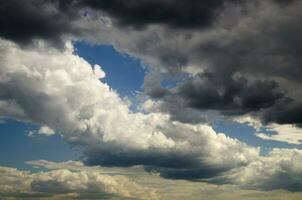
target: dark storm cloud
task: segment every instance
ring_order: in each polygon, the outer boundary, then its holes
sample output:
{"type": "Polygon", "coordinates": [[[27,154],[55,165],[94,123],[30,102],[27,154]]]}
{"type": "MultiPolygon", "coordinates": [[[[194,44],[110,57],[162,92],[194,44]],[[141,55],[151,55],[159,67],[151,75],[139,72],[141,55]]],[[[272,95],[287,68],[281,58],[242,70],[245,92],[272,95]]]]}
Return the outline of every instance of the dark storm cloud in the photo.
{"type": "MultiPolygon", "coordinates": [[[[83,160],[86,165],[91,166],[97,165],[102,166],[107,166],[111,167],[115,166],[126,167],[138,165],[142,165],[146,171],[159,173],[164,178],[176,179],[199,180],[214,177],[235,167],[225,163],[220,166],[214,166],[210,164],[203,158],[198,156],[199,152],[184,152],[180,150],[173,151],[154,148],[155,149],[141,150],[128,150],[120,148],[113,143],[104,144],[96,148],[91,148],[86,150],[83,155],[83,160]]],[[[247,164],[243,162],[236,164],[236,168],[247,164]]],[[[207,152],[203,154],[206,156],[207,152]]]]}
{"type": "Polygon", "coordinates": [[[104,11],[114,18],[121,24],[139,27],[146,25],[155,23],[160,24],[165,24],[177,27],[196,27],[209,25],[214,18],[214,11],[223,6],[224,2],[238,2],[239,0],[196,1],[188,2],[176,0],[170,1],[167,0],[163,1],[157,0],[131,1],[115,0],[111,1],[77,0],[69,0],[65,1],[61,0],[0,0],[0,36],[17,42],[21,44],[29,44],[34,39],[43,39],[57,43],[61,42],[61,37],[67,34],[80,35],[80,31],[71,24],[80,16],[78,11],[92,8],[97,11],[104,11]]]}
{"type": "Polygon", "coordinates": [[[115,17],[120,24],[124,25],[128,25],[140,27],[145,25],[154,24],[164,24],[169,25],[175,27],[185,28],[194,27],[203,27],[210,24],[215,17],[215,12],[223,6],[227,2],[237,3],[242,0],[221,0],[201,1],[195,0],[191,1],[175,0],[143,0],[139,1],[131,0],[114,0],[110,1],[102,0],[89,0],[87,1],[83,1],[83,4],[89,6],[93,8],[100,9],[115,17]]]}
{"type": "Polygon", "coordinates": [[[157,149],[137,150],[133,149],[133,150],[124,149],[120,147],[113,142],[109,143],[103,143],[102,146],[92,147],[84,152],[84,160],[85,164],[90,165],[113,166],[126,166],[141,165],[154,166],[166,168],[182,169],[191,168],[202,167],[207,165],[207,163],[202,163],[198,157],[194,155],[199,153],[186,152],[180,151],[165,151],[161,149],[157,149]]]}
{"type": "Polygon", "coordinates": [[[282,104],[280,105],[278,104],[272,108],[267,110],[267,111],[262,113],[260,116],[262,120],[266,123],[271,122],[275,122],[281,124],[295,124],[299,126],[300,127],[302,127],[302,104],[300,103],[292,102],[290,101],[286,104],[282,104]]]}
{"type": "Polygon", "coordinates": [[[14,41],[21,44],[28,44],[34,39],[43,39],[60,45],[62,35],[77,32],[72,27],[71,23],[77,16],[77,9],[73,10],[73,5],[72,0],[63,1],[55,0],[0,0],[0,36],[14,41]]]}
{"type": "MultiPolygon", "coordinates": [[[[268,1],[261,3],[247,6],[244,15],[240,12],[233,17],[229,17],[234,9],[225,10],[221,17],[218,17],[216,27],[207,29],[210,32],[194,32],[189,36],[181,38],[171,35],[171,40],[177,40],[177,45],[164,41],[168,44],[172,44],[170,49],[166,48],[163,53],[160,48],[154,48],[154,54],[158,54],[159,61],[167,70],[169,74],[175,73],[171,68],[171,64],[179,71],[185,71],[191,65],[203,72],[185,80],[174,88],[167,89],[151,83],[147,80],[145,86],[147,87],[145,91],[153,98],[160,99],[164,102],[163,108],[170,108],[170,104],[182,105],[189,108],[193,108],[201,110],[216,110],[225,115],[239,115],[248,113],[257,116],[265,123],[275,122],[282,124],[302,124],[301,100],[302,60],[300,54],[302,50],[302,41],[300,37],[302,33],[301,24],[301,17],[302,4],[298,1],[281,2],[277,4],[272,1],[268,1]],[[178,62],[180,57],[187,58],[184,62],[178,62]],[[175,59],[171,55],[178,49],[175,59]],[[162,57],[163,54],[171,56],[162,57]],[[176,64],[180,63],[180,67],[176,64]]],[[[174,116],[175,109],[163,109],[163,112],[169,112],[174,116]]],[[[181,122],[183,120],[176,116],[181,122]]]]}
{"type": "Polygon", "coordinates": [[[243,78],[232,79],[226,79],[224,80],[219,77],[215,77],[215,75],[205,73],[197,76],[193,79],[188,81],[183,85],[179,87],[179,95],[187,101],[190,106],[200,109],[210,109],[221,110],[227,113],[234,114],[242,114],[254,111],[258,111],[260,109],[273,106],[285,96],[278,88],[278,83],[271,81],[260,81],[258,80],[253,83],[248,84],[247,80],[243,78]]]}
{"type": "Polygon", "coordinates": [[[149,172],[153,172],[155,171],[159,173],[162,177],[172,179],[183,179],[195,181],[205,180],[206,179],[218,176],[222,173],[228,170],[229,169],[222,169],[208,168],[202,167],[204,168],[183,169],[178,169],[168,168],[149,166],[145,166],[144,169],[149,172]]]}
{"type": "MultiPolygon", "coordinates": [[[[159,24],[166,25],[172,28],[204,28],[212,24],[221,10],[228,4],[240,4],[245,0],[222,0],[200,1],[196,0],[192,1],[172,0],[143,0],[139,1],[113,0],[111,1],[99,0],[24,0],[0,0],[0,36],[17,42],[21,44],[27,44],[37,38],[59,43],[64,35],[68,34],[77,35],[81,35],[81,31],[71,24],[82,15],[78,12],[90,9],[107,13],[118,25],[136,27],[141,28],[147,25],[154,24],[159,24]]],[[[293,1],[275,0],[275,2],[280,2],[281,6],[293,1]]]]}
{"type": "MultiPolygon", "coordinates": [[[[80,3],[95,9],[99,9],[104,11],[115,18],[120,25],[128,25],[137,27],[141,27],[152,24],[162,24],[170,26],[174,28],[202,28],[211,25],[217,15],[227,3],[239,4],[245,1],[243,0],[210,0],[206,1],[196,0],[189,1],[177,0],[142,0],[138,1],[134,0],[113,0],[109,1],[103,0],[85,0],[80,3]]],[[[291,0],[274,0],[283,5],[292,2],[291,0]]]]}
{"type": "Polygon", "coordinates": [[[286,95],[277,82],[270,80],[261,80],[249,81],[242,77],[237,78],[221,77],[216,74],[210,73],[201,73],[191,78],[171,90],[166,89],[161,97],[151,95],[155,94],[149,93],[150,96],[157,99],[161,99],[163,103],[158,107],[164,112],[169,112],[172,116],[172,118],[183,122],[195,123],[206,119],[198,119],[191,110],[191,115],[186,114],[184,107],[186,107],[204,111],[213,110],[217,110],[226,115],[241,115],[249,113],[257,115],[257,114],[261,113],[258,117],[262,119],[264,123],[275,122],[283,124],[290,123],[294,123],[299,124],[301,121],[300,115],[301,109],[298,109],[296,105],[292,108],[289,106],[295,101],[286,95]]]}

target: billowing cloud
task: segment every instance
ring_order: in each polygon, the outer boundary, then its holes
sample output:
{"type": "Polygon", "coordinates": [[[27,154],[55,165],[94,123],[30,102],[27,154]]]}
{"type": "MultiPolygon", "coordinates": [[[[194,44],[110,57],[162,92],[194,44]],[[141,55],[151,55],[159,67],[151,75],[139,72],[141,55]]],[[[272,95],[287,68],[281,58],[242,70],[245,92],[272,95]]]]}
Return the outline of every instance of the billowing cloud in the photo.
{"type": "Polygon", "coordinates": [[[255,135],[260,138],[266,140],[276,141],[289,143],[290,144],[300,144],[302,143],[301,128],[294,125],[288,124],[282,124],[272,123],[268,125],[263,125],[260,120],[252,117],[253,116],[243,115],[245,116],[236,117],[232,118],[232,120],[238,123],[245,124],[255,129],[255,135]]]}
{"type": "Polygon", "coordinates": [[[68,35],[72,32],[76,33],[76,30],[72,26],[71,22],[79,16],[76,9],[72,9],[73,5],[72,0],[64,1],[54,0],[56,1],[44,0],[32,0],[28,1],[24,0],[4,0],[0,2],[0,10],[1,14],[0,25],[1,29],[0,36],[17,42],[23,45],[25,44],[29,44],[35,39],[44,39],[56,45],[61,45],[64,35],[68,35]]]}
{"type": "MultiPolygon", "coordinates": [[[[301,31],[300,25],[301,1],[290,1],[279,4],[274,1],[250,1],[245,3],[233,4],[225,4],[224,9],[217,14],[212,26],[205,29],[178,29],[162,24],[151,23],[143,29],[112,25],[111,26],[99,25],[101,16],[96,14],[92,17],[80,20],[77,24],[80,28],[86,26],[86,31],[82,32],[82,36],[91,42],[99,44],[111,44],[120,51],[125,52],[142,59],[151,71],[145,78],[145,93],[151,97],[163,101],[162,112],[167,112],[180,121],[188,122],[192,116],[185,117],[177,112],[175,108],[181,110],[194,109],[202,112],[210,110],[219,112],[224,115],[235,115],[250,114],[260,119],[264,124],[271,123],[300,125],[301,111],[300,71],[301,59],[297,53],[301,48],[299,35],[301,31]],[[167,80],[176,82],[175,86],[167,88],[161,83],[167,80]],[[291,88],[296,88],[293,92],[291,88]]],[[[192,122],[197,120],[192,118],[192,122]]]]}
{"type": "Polygon", "coordinates": [[[146,187],[142,187],[128,179],[127,177],[120,175],[109,175],[105,173],[100,169],[86,167],[77,162],[71,162],[68,163],[73,164],[78,167],[70,169],[62,167],[61,163],[52,163],[57,165],[58,169],[49,170],[44,172],[31,173],[27,171],[24,171],[13,168],[4,167],[0,167],[1,176],[0,183],[0,194],[1,198],[10,197],[30,199],[76,199],[85,199],[89,198],[100,199],[104,198],[109,199],[126,199],[130,198],[145,199],[159,199],[159,195],[152,189],[146,187]]]}
{"type": "Polygon", "coordinates": [[[44,39],[58,44],[62,42],[62,37],[69,35],[81,35],[81,29],[74,25],[75,22],[92,10],[109,14],[119,25],[123,24],[138,27],[140,27],[151,24],[165,24],[176,27],[203,27],[211,24],[215,16],[215,12],[223,7],[224,3],[229,2],[240,2],[240,0],[214,0],[210,2],[192,2],[188,3],[177,0],[169,1],[152,1],[146,0],[138,2],[132,1],[115,1],[73,0],[62,1],[58,0],[33,0],[29,1],[23,0],[4,0],[0,2],[1,17],[0,24],[1,29],[0,33],[1,37],[13,40],[21,44],[27,44],[31,42],[35,39],[44,39]]]}
{"type": "Polygon", "coordinates": [[[115,22],[120,25],[123,24],[137,27],[141,27],[150,24],[165,24],[173,26],[187,27],[203,27],[211,24],[215,16],[215,12],[223,7],[225,2],[238,2],[241,0],[217,0],[209,2],[198,2],[186,3],[178,0],[168,1],[142,1],[138,2],[118,1],[98,1],[90,0],[86,1],[80,0],[69,0],[65,1],[55,0],[33,0],[29,1],[23,0],[11,0],[13,1],[4,0],[0,2],[1,17],[0,24],[1,29],[0,36],[15,41],[21,44],[28,44],[32,42],[36,39],[44,39],[59,46],[62,42],[63,37],[70,36],[76,36],[81,35],[82,30],[73,24],[82,17],[86,16],[91,10],[108,14],[113,17],[115,22]]]}
{"type": "MultiPolygon", "coordinates": [[[[1,166],[0,194],[1,198],[6,199],[86,199],[92,198],[96,199],[161,199],[169,200],[176,199],[202,200],[218,199],[233,199],[254,200],[258,199],[273,200],[280,200],[284,199],[293,200],[301,198],[301,192],[292,193],[284,190],[262,191],[258,191],[251,188],[244,188],[234,185],[216,185],[204,182],[166,179],[162,178],[155,173],[146,173],[141,167],[121,168],[88,167],[78,161],[69,161],[57,163],[44,160],[29,161],[28,163],[40,171],[31,174],[30,172],[1,166]]],[[[239,173],[246,179],[240,179],[241,181],[245,180],[254,181],[248,177],[255,176],[255,180],[260,181],[256,184],[263,184],[268,177],[266,171],[272,172],[277,171],[282,172],[277,167],[269,168],[259,170],[261,164],[253,163],[259,167],[252,166],[249,170],[239,173]]],[[[279,162],[277,156],[279,150],[273,150],[275,155],[270,160],[275,164],[279,162]]],[[[283,150],[283,154],[295,159],[294,154],[299,153],[294,151],[290,153],[283,150]]],[[[274,178],[270,180],[279,182],[267,183],[273,185],[280,184],[279,180],[274,178]]],[[[239,175],[233,175],[232,180],[238,181],[239,175]]],[[[296,162],[296,169],[299,163],[296,162]]],[[[286,163],[282,168],[284,169],[286,163]]]]}
{"type": "Polygon", "coordinates": [[[209,26],[215,18],[216,12],[220,9],[222,9],[225,3],[238,3],[242,0],[223,0],[201,1],[186,2],[179,0],[163,0],[165,1],[157,0],[153,0],[134,1],[114,0],[109,2],[101,0],[102,1],[89,0],[87,1],[83,1],[82,3],[91,7],[95,9],[99,9],[104,11],[114,17],[120,25],[128,25],[138,27],[142,27],[146,25],[153,24],[163,24],[177,28],[185,28],[200,27],[209,26]]]}
{"type": "Polygon", "coordinates": [[[150,72],[145,79],[145,93],[153,98],[160,99],[166,103],[162,108],[162,112],[169,112],[173,118],[183,122],[190,122],[203,121],[204,118],[180,115],[177,106],[185,113],[195,110],[203,112],[207,110],[215,110],[224,115],[239,115],[247,113],[253,114],[265,123],[291,124],[299,125],[301,121],[301,91],[293,92],[289,88],[300,87],[300,70],[301,60],[298,53],[301,48],[299,35],[301,31],[300,25],[301,1],[294,1],[273,0],[269,1],[219,0],[208,2],[156,1],[142,1],[138,2],[120,1],[64,1],[47,1],[43,0],[25,1],[2,1],[0,7],[4,16],[0,23],[1,28],[0,35],[5,38],[16,41],[20,44],[28,43],[34,40],[40,39],[64,46],[64,39],[70,38],[83,40],[98,44],[111,44],[118,50],[140,58],[149,66],[150,72]],[[194,77],[182,79],[181,84],[168,89],[160,85],[163,80],[173,78],[184,73],[194,77]]]}
{"type": "Polygon", "coordinates": [[[100,81],[93,71],[92,67],[84,60],[73,53],[71,45],[67,44],[65,52],[51,48],[45,48],[44,43],[35,49],[27,50],[20,49],[13,43],[1,39],[1,69],[0,73],[1,79],[0,85],[2,108],[1,117],[37,123],[43,126],[44,132],[52,130],[62,135],[70,144],[84,146],[84,159],[87,164],[128,166],[135,165],[149,165],[177,169],[186,169],[203,170],[209,168],[218,172],[249,163],[249,161],[258,155],[259,149],[250,147],[245,144],[230,138],[221,133],[216,133],[209,125],[203,124],[192,125],[170,120],[169,115],[158,113],[149,113],[133,112],[128,108],[128,103],[120,98],[117,93],[110,89],[108,85],[100,81]]]}
{"type": "MultiPolygon", "coordinates": [[[[42,127],[40,132],[48,132],[55,131],[71,144],[80,146],[83,151],[83,161],[89,165],[114,166],[126,166],[143,165],[145,170],[159,172],[163,177],[178,179],[210,180],[222,176],[226,173],[248,168],[258,162],[263,162],[264,165],[278,157],[273,154],[265,158],[259,155],[259,149],[247,145],[222,133],[216,133],[209,124],[191,124],[174,121],[166,114],[154,112],[134,112],[130,110],[127,102],[120,98],[116,92],[112,90],[95,75],[95,69],[84,60],[74,53],[70,43],[66,43],[66,49],[63,53],[59,50],[45,46],[43,42],[38,46],[29,50],[20,49],[16,44],[1,39],[0,45],[2,57],[0,74],[1,78],[0,87],[2,108],[5,112],[1,113],[1,118],[8,118],[40,124],[42,127]]],[[[45,192],[53,185],[53,181],[41,184],[35,183],[35,189],[45,192]]],[[[270,189],[282,188],[291,190],[290,186],[280,184],[270,189]]],[[[237,184],[236,180],[223,178],[224,182],[237,184]]],[[[291,165],[290,161],[286,160],[281,162],[291,165]]],[[[61,177],[60,172],[51,175],[61,177]]],[[[294,175],[301,173],[298,168],[294,175]]],[[[72,191],[66,186],[65,191],[72,191]]],[[[295,154],[289,154],[290,159],[295,154]]],[[[285,174],[291,174],[289,169],[285,174]]],[[[268,179],[274,178],[274,173],[268,179]]],[[[102,68],[98,67],[99,73],[102,68]]]]}
{"type": "Polygon", "coordinates": [[[291,144],[301,144],[302,142],[302,137],[301,135],[302,129],[298,127],[291,125],[284,125],[272,124],[266,127],[266,131],[270,132],[272,134],[268,134],[264,132],[259,132],[255,135],[265,140],[272,140],[290,143],[291,144]]]}
{"type": "Polygon", "coordinates": [[[283,188],[292,191],[300,191],[301,187],[301,174],[302,164],[301,166],[302,151],[295,149],[273,149],[268,156],[259,158],[247,166],[228,172],[223,176],[213,181],[220,182],[231,182],[242,186],[248,188],[260,188],[268,190],[283,188]]]}
{"type": "MultiPolygon", "coordinates": [[[[285,136],[283,132],[273,136],[258,132],[258,137],[296,143],[300,143],[299,128],[302,122],[301,81],[301,56],[296,52],[301,52],[301,1],[247,1],[215,0],[210,3],[170,1],[109,1],[46,1],[42,0],[24,1],[0,1],[1,18],[0,24],[0,117],[38,124],[41,128],[36,133],[47,135],[59,134],[72,145],[81,147],[83,162],[88,165],[117,166],[127,166],[142,165],[146,171],[159,172],[162,177],[180,179],[206,180],[210,182],[232,184],[254,189],[284,189],[297,192],[301,186],[301,167],[296,161],[300,161],[301,151],[274,149],[266,156],[260,156],[260,149],[231,138],[222,133],[216,133],[207,122],[208,112],[233,117],[248,115],[258,120],[257,127],[265,126],[269,131],[293,131],[295,139],[285,136]],[[140,58],[150,71],[145,78],[144,89],[147,101],[142,104],[143,112],[135,112],[130,109],[127,101],[123,99],[104,82],[105,73],[98,64],[93,67],[74,52],[72,40],[82,40],[96,44],[110,44],[119,51],[140,58]],[[166,88],[164,80],[169,80],[173,82],[172,86],[166,88]]],[[[103,177],[96,180],[98,174],[59,169],[35,174],[8,168],[2,168],[3,173],[18,177],[11,183],[3,188],[9,193],[13,183],[18,182],[21,191],[26,191],[51,194],[74,195],[75,191],[92,192],[102,191],[127,196],[123,188],[107,187],[103,177]],[[28,177],[19,184],[18,179],[23,176],[28,177]]],[[[128,185],[127,181],[120,180],[123,184],[128,185]]]]}

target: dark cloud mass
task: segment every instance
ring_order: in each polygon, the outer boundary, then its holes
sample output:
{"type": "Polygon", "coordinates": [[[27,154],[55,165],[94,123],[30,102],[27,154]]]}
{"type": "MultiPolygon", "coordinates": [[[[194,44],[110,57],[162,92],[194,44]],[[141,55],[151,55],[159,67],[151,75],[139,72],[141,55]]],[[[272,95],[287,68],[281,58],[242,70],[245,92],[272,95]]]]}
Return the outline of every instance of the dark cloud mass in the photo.
{"type": "MultiPolygon", "coordinates": [[[[211,25],[219,12],[229,3],[236,4],[244,2],[243,0],[223,0],[201,1],[192,1],[188,2],[180,0],[147,0],[137,1],[115,0],[111,1],[95,0],[27,0],[0,0],[0,7],[1,14],[0,25],[1,29],[0,34],[1,36],[15,41],[22,44],[27,43],[36,38],[60,42],[62,35],[67,34],[77,35],[81,32],[72,26],[72,22],[81,17],[80,11],[90,9],[103,11],[113,17],[114,20],[123,26],[133,26],[138,28],[142,28],[147,25],[154,24],[161,24],[170,26],[174,28],[202,28],[211,25]]],[[[292,1],[276,0],[281,3],[292,1]]]]}
{"type": "Polygon", "coordinates": [[[253,111],[257,111],[262,108],[271,107],[283,98],[284,98],[284,94],[278,90],[278,86],[276,82],[270,81],[260,81],[258,80],[253,83],[248,84],[247,80],[243,79],[244,78],[222,80],[214,75],[204,73],[187,82],[183,85],[179,87],[179,94],[182,98],[186,99],[191,106],[200,109],[209,109],[222,110],[227,113],[234,114],[244,114],[253,111]]]}
{"type": "Polygon", "coordinates": [[[63,35],[77,31],[72,28],[71,22],[77,17],[77,10],[72,10],[73,4],[72,0],[63,1],[55,0],[8,0],[0,0],[0,11],[1,15],[0,20],[0,35],[5,38],[15,41],[21,44],[28,44],[34,39],[44,39],[55,43],[60,44],[63,35]]]}
{"type": "Polygon", "coordinates": [[[193,27],[202,27],[210,24],[215,17],[214,12],[218,9],[222,7],[225,2],[239,2],[240,0],[193,1],[189,3],[177,0],[166,0],[162,1],[158,0],[128,1],[120,0],[107,1],[83,0],[28,0],[0,0],[0,7],[1,15],[0,24],[1,30],[0,35],[5,38],[13,40],[21,44],[27,44],[34,39],[43,39],[57,43],[61,42],[62,36],[67,34],[74,35],[80,35],[80,31],[71,24],[83,14],[78,11],[84,11],[90,8],[97,11],[100,10],[114,17],[119,24],[140,27],[150,24],[165,24],[180,28],[193,27]]]}
{"type": "Polygon", "coordinates": [[[242,0],[218,0],[204,1],[194,0],[189,2],[180,0],[143,0],[139,1],[131,0],[130,1],[124,0],[114,0],[110,1],[102,0],[90,0],[86,1],[83,1],[83,4],[89,5],[90,7],[99,9],[103,10],[116,18],[119,23],[123,25],[128,25],[140,27],[145,25],[154,24],[165,24],[170,26],[183,28],[202,27],[210,25],[215,17],[215,12],[222,8],[224,4],[230,2],[234,3],[238,3],[242,0]]]}
{"type": "MultiPolygon", "coordinates": [[[[300,54],[302,47],[300,36],[302,32],[300,24],[302,6],[300,1],[289,1],[277,4],[272,1],[267,1],[257,4],[244,5],[244,14],[240,11],[236,13],[237,7],[230,7],[224,11],[222,15],[218,17],[216,25],[212,28],[200,32],[196,31],[183,38],[170,34],[171,40],[177,40],[177,46],[165,41],[172,46],[163,50],[154,47],[154,52],[170,75],[176,74],[171,65],[180,72],[185,71],[192,66],[200,72],[187,79],[172,89],[168,89],[146,82],[146,92],[153,98],[163,100],[165,107],[180,102],[184,106],[201,110],[216,110],[225,115],[231,115],[252,114],[260,118],[265,123],[275,122],[282,124],[301,124],[301,96],[300,89],[302,72],[301,68],[302,62],[300,54]],[[179,62],[179,58],[186,58],[183,62],[179,62]],[[161,55],[169,55],[164,57],[161,55]]],[[[173,114],[171,109],[167,111],[173,114]]]]}

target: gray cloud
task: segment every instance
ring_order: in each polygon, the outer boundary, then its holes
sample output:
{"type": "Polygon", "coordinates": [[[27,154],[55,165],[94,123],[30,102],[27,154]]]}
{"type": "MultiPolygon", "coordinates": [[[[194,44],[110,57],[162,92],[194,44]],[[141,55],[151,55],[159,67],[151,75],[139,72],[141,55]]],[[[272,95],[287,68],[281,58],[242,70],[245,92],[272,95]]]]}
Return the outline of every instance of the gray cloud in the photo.
{"type": "Polygon", "coordinates": [[[226,114],[243,114],[259,110],[264,108],[273,106],[284,99],[284,94],[280,90],[277,83],[273,81],[268,81],[266,80],[262,81],[258,80],[252,83],[248,83],[247,79],[241,78],[234,79],[234,78],[223,80],[219,77],[216,77],[215,74],[202,73],[192,79],[187,81],[183,85],[179,85],[176,96],[184,99],[192,107],[199,109],[208,110],[206,109],[220,110],[226,114]]]}
{"type": "Polygon", "coordinates": [[[132,1],[96,1],[90,0],[86,1],[80,0],[69,0],[65,1],[55,0],[32,0],[28,1],[24,0],[2,0],[0,4],[1,17],[0,24],[1,29],[0,33],[1,37],[15,41],[22,45],[31,43],[35,39],[44,39],[56,45],[62,45],[63,36],[80,36],[82,31],[73,23],[86,15],[91,9],[97,12],[104,12],[112,16],[119,25],[123,24],[138,27],[144,26],[150,24],[165,24],[177,27],[196,26],[203,26],[211,24],[214,17],[214,11],[223,6],[224,2],[239,2],[239,0],[217,0],[209,2],[197,2],[185,3],[181,1],[142,1],[138,2],[132,1]]]}
{"type": "Polygon", "coordinates": [[[104,11],[115,18],[120,25],[128,25],[137,27],[141,27],[152,24],[163,24],[177,28],[197,28],[211,25],[211,24],[215,18],[216,12],[223,7],[225,3],[238,3],[242,0],[223,0],[201,1],[196,1],[186,2],[179,0],[171,0],[173,1],[165,0],[163,1],[157,0],[129,1],[120,0],[106,1],[102,1],[89,0],[81,2],[85,5],[88,5],[95,9],[100,9],[104,11]]]}
{"type": "Polygon", "coordinates": [[[57,0],[53,1],[47,0],[29,0],[31,1],[23,0],[2,0],[0,3],[0,10],[1,14],[0,21],[0,28],[1,26],[0,36],[17,42],[23,45],[28,45],[35,39],[44,39],[58,46],[62,46],[62,40],[65,34],[76,34],[77,30],[72,27],[72,22],[79,16],[78,9],[73,9],[73,0],[61,1],[57,0]]]}
{"type": "Polygon", "coordinates": [[[171,113],[174,118],[184,122],[193,122],[205,120],[201,117],[183,116],[173,108],[180,106],[187,114],[189,109],[205,110],[212,109],[220,112],[225,115],[247,113],[254,114],[265,123],[275,122],[283,124],[301,124],[300,112],[301,108],[300,96],[289,91],[293,84],[301,82],[300,70],[301,60],[299,54],[301,50],[300,37],[300,11],[301,3],[297,1],[268,1],[264,2],[231,0],[217,0],[209,2],[151,1],[130,2],[126,1],[57,1],[35,0],[33,1],[2,1],[0,7],[3,11],[0,23],[1,28],[0,35],[5,38],[13,40],[21,44],[27,44],[36,39],[43,39],[54,44],[61,44],[66,37],[81,39],[100,44],[111,44],[119,50],[130,54],[142,59],[150,68],[150,73],[145,80],[145,92],[152,97],[166,102],[167,106],[173,104],[173,99],[177,99],[175,106],[169,106],[161,111],[171,113]],[[188,79],[179,87],[167,90],[161,86],[160,81],[169,79],[181,73],[186,73],[193,69],[200,74],[188,79]],[[171,90],[178,90],[179,94],[171,98],[166,95],[176,92],[171,90]],[[253,80],[248,86],[239,79],[253,80]],[[209,74],[216,78],[208,79],[209,74]],[[205,91],[204,87],[213,86],[205,91]],[[239,89],[241,83],[246,85],[239,89]],[[262,88],[256,91],[256,87],[262,88]],[[286,85],[283,80],[287,81],[286,85]]]}
{"type": "Polygon", "coordinates": [[[145,93],[153,98],[166,103],[161,107],[163,112],[168,112],[180,121],[188,122],[191,117],[182,117],[174,108],[181,106],[178,110],[195,109],[202,111],[211,109],[219,112],[224,115],[238,115],[249,113],[261,119],[263,123],[274,123],[300,125],[301,90],[299,89],[301,84],[301,73],[300,68],[301,60],[298,54],[301,50],[300,28],[301,2],[295,1],[277,4],[273,1],[255,2],[244,4],[228,5],[217,17],[212,27],[202,30],[197,29],[187,30],[180,30],[158,25],[151,25],[142,30],[124,29],[113,27],[108,28],[102,36],[93,38],[88,34],[87,39],[96,43],[113,43],[115,47],[121,51],[126,52],[143,59],[150,68],[150,73],[145,80],[145,93]],[[185,78],[174,87],[166,88],[160,84],[163,80],[172,79],[183,73],[190,73],[191,78],[185,78]],[[295,92],[291,89],[295,87],[295,92]]]}
{"type": "Polygon", "coordinates": [[[209,25],[212,21],[214,17],[214,11],[223,6],[224,2],[239,2],[239,0],[217,0],[209,2],[200,2],[196,1],[188,3],[176,0],[170,1],[152,1],[146,0],[138,2],[134,1],[98,1],[90,0],[86,1],[80,0],[68,0],[64,1],[56,0],[32,0],[28,1],[24,0],[2,0],[0,3],[1,18],[0,23],[1,30],[0,35],[5,38],[13,40],[21,44],[28,44],[34,39],[43,39],[60,44],[64,35],[79,35],[81,31],[74,27],[73,23],[86,14],[84,13],[91,9],[107,13],[115,19],[118,23],[138,27],[154,23],[157,24],[164,24],[183,27],[190,26],[202,26],[209,25]]]}

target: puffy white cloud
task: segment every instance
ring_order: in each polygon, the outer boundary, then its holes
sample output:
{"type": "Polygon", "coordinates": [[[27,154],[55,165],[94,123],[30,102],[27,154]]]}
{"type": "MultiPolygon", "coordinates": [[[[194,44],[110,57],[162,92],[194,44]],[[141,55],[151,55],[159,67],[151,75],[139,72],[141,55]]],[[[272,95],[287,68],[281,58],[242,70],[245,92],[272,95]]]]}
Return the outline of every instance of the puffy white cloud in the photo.
{"type": "Polygon", "coordinates": [[[36,47],[29,49],[21,49],[13,43],[0,39],[1,60],[0,65],[0,95],[1,99],[0,109],[6,111],[1,113],[1,117],[34,122],[43,125],[38,132],[50,135],[55,131],[62,135],[70,143],[84,147],[84,158],[89,164],[118,165],[152,165],[171,168],[204,168],[227,169],[246,164],[258,155],[259,149],[250,147],[221,133],[217,134],[209,125],[203,124],[190,125],[178,122],[173,122],[167,114],[134,112],[129,109],[128,102],[121,99],[117,93],[98,79],[106,75],[99,66],[93,67],[79,56],[74,54],[72,44],[66,42],[66,48],[62,51],[49,47],[44,42],[39,42],[36,47]]]}
{"type": "Polygon", "coordinates": [[[275,141],[286,142],[290,144],[301,144],[302,142],[302,137],[301,132],[302,134],[302,129],[294,125],[286,124],[288,125],[281,125],[277,124],[273,123],[275,124],[271,124],[265,127],[266,131],[272,132],[272,134],[262,133],[264,132],[259,132],[255,135],[265,140],[271,140],[275,141]]]}
{"type": "Polygon", "coordinates": [[[39,128],[38,133],[39,134],[48,136],[53,135],[55,134],[54,130],[53,130],[50,128],[46,126],[43,126],[39,128]]]}
{"type": "Polygon", "coordinates": [[[55,134],[55,131],[47,126],[42,126],[37,130],[29,130],[25,132],[27,132],[27,136],[29,137],[33,137],[37,136],[38,133],[38,135],[47,136],[51,136],[55,134]]]}
{"type": "Polygon", "coordinates": [[[301,191],[302,183],[302,151],[295,149],[273,149],[268,155],[264,157],[260,157],[252,162],[248,166],[237,168],[225,173],[226,174],[218,178],[213,178],[217,181],[226,182],[236,184],[242,186],[246,188],[259,188],[269,190],[278,189],[282,188],[291,191],[301,191]]]}
{"type": "Polygon", "coordinates": [[[95,66],[94,64],[94,72],[95,76],[99,79],[101,79],[105,77],[105,73],[102,69],[101,66],[100,66],[96,64],[95,66]]]}
{"type": "Polygon", "coordinates": [[[284,142],[291,144],[301,144],[302,142],[302,134],[301,136],[302,129],[299,127],[294,125],[288,124],[282,124],[270,123],[266,125],[263,125],[260,120],[248,115],[243,115],[245,116],[236,117],[232,119],[234,121],[240,123],[244,123],[254,128],[256,133],[254,134],[258,137],[265,140],[284,142]]]}

